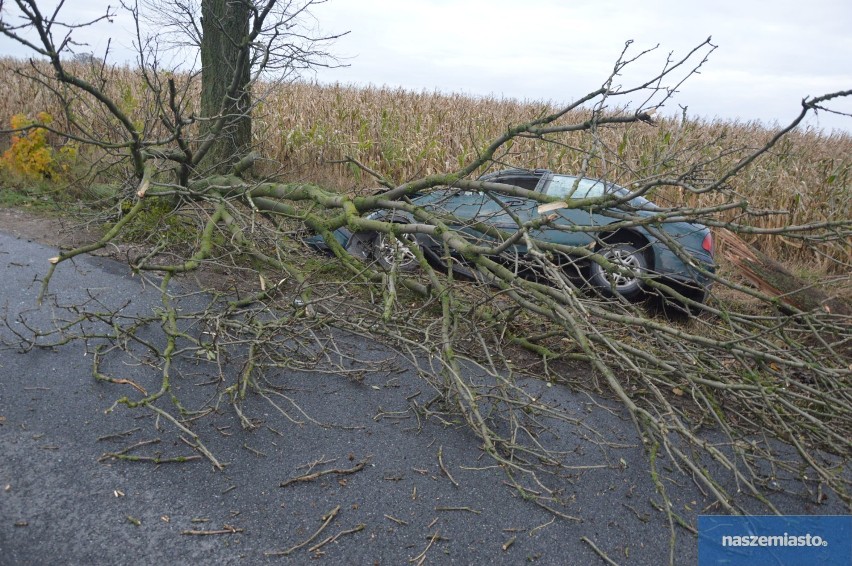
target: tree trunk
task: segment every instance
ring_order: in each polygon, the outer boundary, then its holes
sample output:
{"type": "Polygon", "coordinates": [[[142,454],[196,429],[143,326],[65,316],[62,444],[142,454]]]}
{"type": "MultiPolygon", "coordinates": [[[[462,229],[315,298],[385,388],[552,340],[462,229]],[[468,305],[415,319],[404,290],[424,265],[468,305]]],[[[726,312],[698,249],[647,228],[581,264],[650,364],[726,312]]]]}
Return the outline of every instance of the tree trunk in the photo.
{"type": "Polygon", "coordinates": [[[205,174],[224,173],[249,151],[251,140],[250,96],[247,89],[250,79],[248,29],[251,12],[249,0],[202,0],[202,25],[201,58],[202,66],[201,115],[207,119],[201,126],[202,142],[212,136],[216,138],[211,148],[201,161],[200,166],[205,174]],[[219,116],[225,117],[222,130],[217,132],[219,116]]]}
{"type": "Polygon", "coordinates": [[[729,230],[724,229],[717,232],[717,239],[721,245],[721,253],[740,273],[762,292],[777,297],[783,302],[803,311],[819,309],[832,313],[845,315],[852,314],[852,308],[842,297],[832,297],[819,287],[813,284],[809,284],[792,274],[783,266],[748,244],[729,230]]]}

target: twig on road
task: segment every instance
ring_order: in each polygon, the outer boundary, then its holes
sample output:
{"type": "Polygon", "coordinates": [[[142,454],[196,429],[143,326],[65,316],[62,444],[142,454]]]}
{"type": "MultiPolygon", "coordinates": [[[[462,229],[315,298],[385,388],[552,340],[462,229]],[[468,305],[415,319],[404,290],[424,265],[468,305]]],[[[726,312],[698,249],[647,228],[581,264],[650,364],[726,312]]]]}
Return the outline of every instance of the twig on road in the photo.
{"type": "Polygon", "coordinates": [[[266,556],[286,556],[306,546],[316,539],[338,514],[341,507],[338,505],[322,517],[323,523],[321,527],[310,537],[306,540],[284,551],[268,551],[263,554],[266,556]]]}
{"type": "Polygon", "coordinates": [[[291,484],[295,483],[311,481],[319,478],[325,475],[331,474],[346,475],[357,473],[363,469],[369,461],[365,459],[354,466],[354,467],[346,469],[333,469],[323,470],[295,477],[285,481],[280,484],[279,487],[285,487],[291,484]]]}

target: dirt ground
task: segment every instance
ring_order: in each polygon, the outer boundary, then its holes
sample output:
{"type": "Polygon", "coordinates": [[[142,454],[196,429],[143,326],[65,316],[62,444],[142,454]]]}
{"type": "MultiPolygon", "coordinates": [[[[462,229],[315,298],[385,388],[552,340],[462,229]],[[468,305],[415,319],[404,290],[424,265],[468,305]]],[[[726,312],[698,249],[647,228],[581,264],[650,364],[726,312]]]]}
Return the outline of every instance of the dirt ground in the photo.
{"type": "Polygon", "coordinates": [[[50,215],[46,213],[33,211],[23,208],[0,208],[0,229],[10,234],[43,244],[55,246],[65,249],[92,241],[100,235],[98,230],[82,226],[77,222],[62,218],[58,215],[50,215]]]}

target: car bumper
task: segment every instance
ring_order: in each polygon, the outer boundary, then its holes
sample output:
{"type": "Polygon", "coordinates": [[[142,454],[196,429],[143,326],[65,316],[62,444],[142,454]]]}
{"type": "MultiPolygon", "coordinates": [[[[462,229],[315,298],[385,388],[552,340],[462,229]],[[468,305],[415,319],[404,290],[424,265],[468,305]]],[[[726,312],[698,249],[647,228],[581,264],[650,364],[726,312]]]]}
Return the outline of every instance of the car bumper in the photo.
{"type": "Polygon", "coordinates": [[[714,260],[709,254],[691,252],[692,259],[687,263],[670,250],[666,248],[658,251],[655,263],[655,272],[665,278],[695,287],[709,288],[713,282],[711,274],[715,273],[716,267],[714,260]]]}

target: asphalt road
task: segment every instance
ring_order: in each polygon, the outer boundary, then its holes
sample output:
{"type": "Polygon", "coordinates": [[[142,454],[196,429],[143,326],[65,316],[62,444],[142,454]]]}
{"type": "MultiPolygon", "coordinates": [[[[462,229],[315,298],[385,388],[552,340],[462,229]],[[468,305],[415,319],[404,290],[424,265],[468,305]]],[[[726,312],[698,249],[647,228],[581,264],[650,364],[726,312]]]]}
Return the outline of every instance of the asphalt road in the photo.
{"type": "MultiPolygon", "coordinates": [[[[255,564],[280,563],[375,564],[604,564],[583,536],[619,564],[663,564],[668,558],[669,528],[648,471],[648,463],[631,422],[612,402],[532,382],[527,386],[573,414],[584,426],[555,424],[552,439],[574,468],[560,480],[566,512],[580,520],[556,519],[505,485],[506,477],[480,449],[478,440],[463,427],[415,417],[407,398],[434,394],[413,369],[400,364],[391,350],[358,337],[343,336],[340,340],[367,361],[389,360],[386,370],[365,372],[359,382],[343,375],[291,372],[272,377],[281,388],[277,411],[266,399],[252,398],[245,408],[259,427],[243,431],[232,408],[223,402],[217,412],[189,424],[226,468],[219,472],[204,458],[182,463],[157,464],[100,458],[142,442],[129,453],[164,457],[197,455],[172,425],[149,412],[110,407],[131,387],[93,380],[90,354],[80,342],[22,353],[12,348],[0,348],[0,564],[255,564]],[[316,470],[358,470],[327,475],[281,487],[287,480],[316,470]],[[438,452],[451,478],[440,468],[438,452]]],[[[22,331],[21,315],[33,327],[48,328],[67,313],[50,305],[35,310],[35,298],[54,249],[0,232],[0,309],[11,327],[22,331]]],[[[51,287],[59,304],[99,301],[108,306],[129,302],[124,311],[149,312],[159,305],[158,293],[130,275],[125,266],[107,259],[84,257],[59,267],[51,287]]],[[[665,485],[678,513],[690,523],[712,503],[687,477],[666,466],[665,485]]],[[[217,380],[216,369],[201,364],[181,366],[173,384],[178,395],[202,407],[216,397],[202,384],[217,380]]],[[[111,359],[113,373],[153,388],[158,375],[139,357],[111,359]]],[[[776,501],[786,513],[845,513],[845,509],[834,499],[817,508],[807,498],[785,497],[776,501]]],[[[684,565],[698,562],[695,536],[676,525],[676,562],[684,565]]],[[[0,327],[0,338],[14,343],[14,333],[0,327]]],[[[223,368],[232,379],[239,367],[223,368]]],[[[150,340],[163,340],[152,329],[150,340]]]]}

